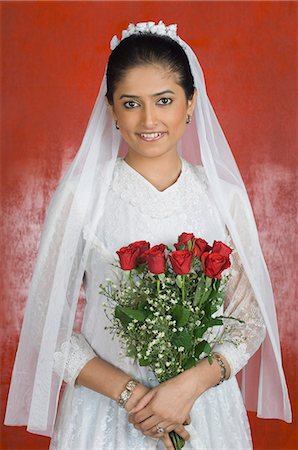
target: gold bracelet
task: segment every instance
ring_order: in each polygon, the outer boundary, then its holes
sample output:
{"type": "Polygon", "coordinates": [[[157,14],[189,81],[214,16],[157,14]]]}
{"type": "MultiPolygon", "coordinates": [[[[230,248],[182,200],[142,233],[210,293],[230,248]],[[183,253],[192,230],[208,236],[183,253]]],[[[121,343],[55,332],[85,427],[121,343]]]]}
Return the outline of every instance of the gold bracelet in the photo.
{"type": "Polygon", "coordinates": [[[215,386],[221,385],[220,384],[227,379],[226,376],[226,368],[225,364],[223,360],[219,354],[215,353],[212,352],[211,354],[212,358],[216,359],[220,366],[221,374],[220,372],[221,376],[219,381],[215,386]]]}
{"type": "Polygon", "coordinates": [[[132,395],[132,394],[138,383],[138,382],[132,379],[130,380],[129,380],[125,387],[125,388],[121,393],[118,400],[117,399],[117,404],[123,408],[125,408],[125,405],[132,395]]]}

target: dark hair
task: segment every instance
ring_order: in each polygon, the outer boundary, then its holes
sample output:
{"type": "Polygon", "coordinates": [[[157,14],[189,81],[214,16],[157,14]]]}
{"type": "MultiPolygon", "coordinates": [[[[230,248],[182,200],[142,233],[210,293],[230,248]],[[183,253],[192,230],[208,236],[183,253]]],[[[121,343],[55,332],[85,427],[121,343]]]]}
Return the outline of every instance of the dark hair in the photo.
{"type": "Polygon", "coordinates": [[[129,69],[142,65],[158,64],[167,68],[178,75],[178,84],[185,90],[186,99],[192,99],[194,92],[194,81],[187,56],[185,52],[178,42],[167,36],[162,36],[149,33],[135,34],[123,39],[110,55],[108,62],[106,77],[107,77],[107,91],[106,96],[108,100],[109,104],[113,104],[113,95],[117,84],[129,69]]]}

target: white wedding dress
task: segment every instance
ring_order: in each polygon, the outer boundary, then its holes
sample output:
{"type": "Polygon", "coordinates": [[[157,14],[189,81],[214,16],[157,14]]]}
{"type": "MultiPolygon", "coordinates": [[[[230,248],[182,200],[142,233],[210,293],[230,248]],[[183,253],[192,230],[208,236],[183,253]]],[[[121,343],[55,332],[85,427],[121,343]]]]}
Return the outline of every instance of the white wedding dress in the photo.
{"type": "MultiPolygon", "coordinates": [[[[182,172],[175,183],[163,191],[157,190],[151,183],[119,157],[116,164],[105,206],[105,213],[96,233],[92,236],[87,225],[84,230],[84,239],[93,241],[87,265],[84,280],[86,304],[81,332],[72,334],[64,379],[66,383],[55,424],[50,450],[152,450],[164,448],[162,442],[145,436],[128,423],[126,411],[109,398],[75,383],[76,377],[85,364],[96,355],[110,362],[141,382],[150,386],[155,384],[149,381],[148,370],[124,355],[121,343],[104,328],[110,325],[104,310],[103,297],[99,295],[99,283],[115,275],[110,264],[116,256],[116,250],[136,240],[148,240],[152,246],[161,243],[172,246],[182,232],[191,232],[212,244],[214,239],[224,241],[231,245],[226,227],[222,221],[209,191],[206,177],[202,166],[194,166],[182,159],[182,172]]],[[[232,371],[230,379],[218,386],[210,389],[197,399],[191,411],[192,423],[187,427],[192,439],[184,445],[185,450],[246,450],[252,448],[250,430],[246,412],[235,375],[259,347],[265,336],[265,326],[255,298],[236,252],[234,252],[232,271],[225,302],[225,313],[242,318],[246,323],[233,322],[233,327],[219,331],[229,338],[240,341],[238,346],[226,342],[216,345],[215,349],[224,355],[229,362],[232,371]]],[[[59,372],[66,344],[55,355],[55,371],[59,372]]]]}

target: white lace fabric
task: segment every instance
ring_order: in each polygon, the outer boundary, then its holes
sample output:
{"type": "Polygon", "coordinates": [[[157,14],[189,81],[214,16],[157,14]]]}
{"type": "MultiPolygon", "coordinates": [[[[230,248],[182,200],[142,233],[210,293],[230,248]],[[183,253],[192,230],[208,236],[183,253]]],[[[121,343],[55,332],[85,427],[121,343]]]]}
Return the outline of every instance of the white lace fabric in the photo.
{"type": "Polygon", "coordinates": [[[54,357],[54,369],[56,373],[60,376],[62,376],[65,382],[71,385],[74,385],[78,376],[80,372],[87,363],[95,357],[97,356],[96,354],[83,335],[77,333],[73,333],[69,341],[62,344],[60,352],[55,352],[54,357]],[[65,358],[66,360],[66,364],[64,364],[65,358]]]}
{"type": "MultiPolygon", "coordinates": [[[[265,338],[266,334],[266,327],[259,307],[248,279],[244,271],[238,255],[234,253],[231,275],[227,288],[224,305],[224,315],[240,319],[243,323],[232,320],[228,320],[222,331],[221,335],[216,338],[223,341],[223,343],[217,343],[213,348],[213,350],[223,355],[227,360],[231,369],[231,377],[237,374],[246,364],[250,358],[258,349],[265,338]]],[[[232,243],[228,241],[231,246],[232,248],[232,243]]]]}

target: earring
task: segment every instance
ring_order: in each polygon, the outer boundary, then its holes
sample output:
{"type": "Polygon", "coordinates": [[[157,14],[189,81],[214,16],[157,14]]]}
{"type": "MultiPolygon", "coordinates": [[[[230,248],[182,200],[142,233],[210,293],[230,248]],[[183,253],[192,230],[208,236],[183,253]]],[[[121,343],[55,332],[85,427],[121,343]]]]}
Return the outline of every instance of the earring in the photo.
{"type": "Polygon", "coordinates": [[[119,129],[119,128],[117,120],[115,122],[115,126],[118,131],[119,129]]]}
{"type": "Polygon", "coordinates": [[[191,115],[187,115],[186,124],[190,124],[192,119],[191,115]]]}

